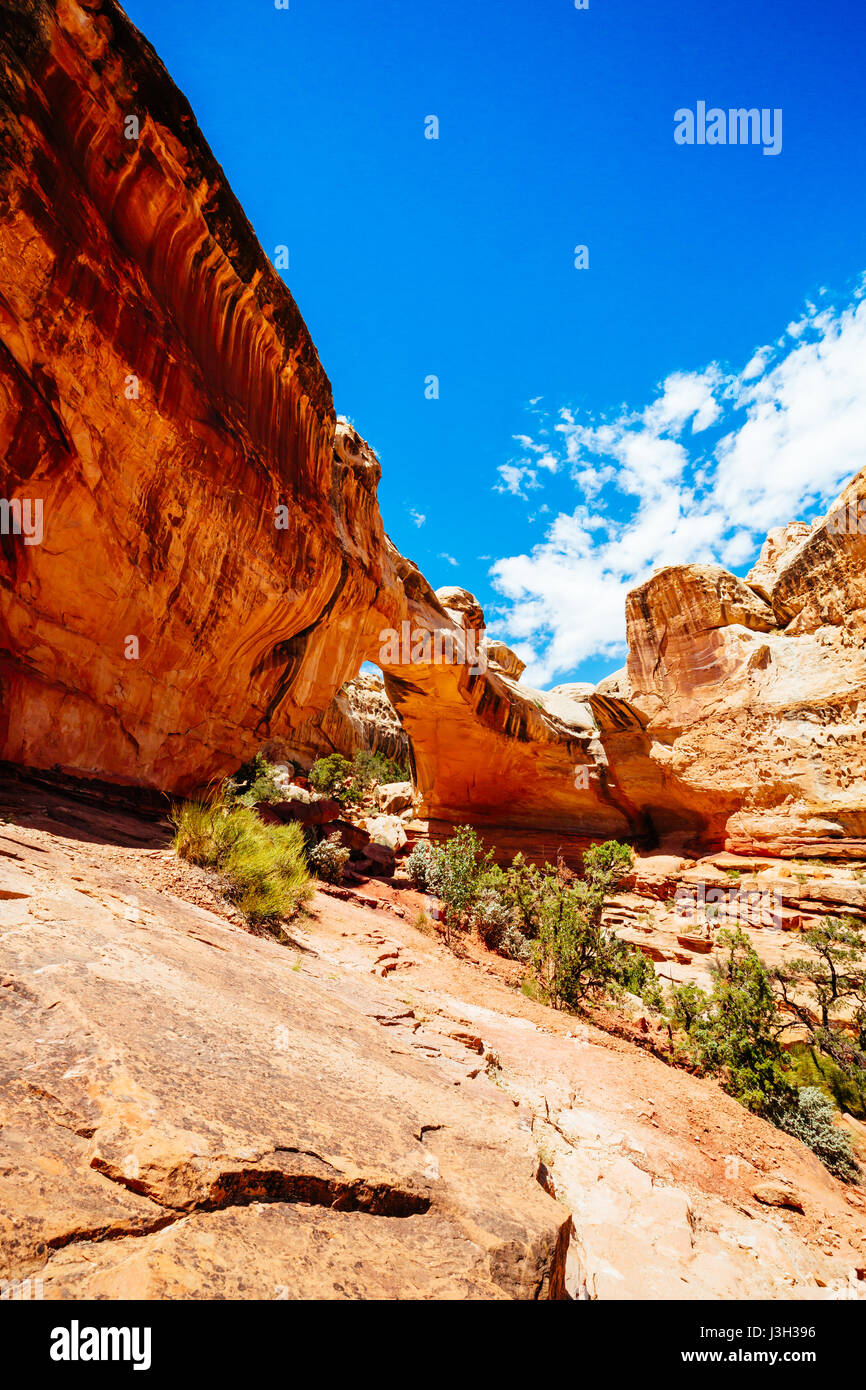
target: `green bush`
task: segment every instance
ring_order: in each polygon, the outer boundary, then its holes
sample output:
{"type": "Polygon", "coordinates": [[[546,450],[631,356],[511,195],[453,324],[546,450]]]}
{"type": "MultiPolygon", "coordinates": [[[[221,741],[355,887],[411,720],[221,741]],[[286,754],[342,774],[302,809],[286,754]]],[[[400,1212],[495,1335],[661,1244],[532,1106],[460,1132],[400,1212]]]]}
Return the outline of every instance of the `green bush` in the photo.
{"type": "Polygon", "coordinates": [[[252,807],[261,802],[273,802],[285,800],[285,793],[276,780],[275,769],[259,751],[251,760],[241,766],[237,773],[224,784],[224,799],[226,804],[252,807]]]}
{"type": "Polygon", "coordinates": [[[601,924],[606,897],[613,892],[632,859],[630,848],[612,841],[592,848],[583,855],[585,878],[576,880],[561,870],[555,872],[548,865],[544,873],[527,871],[525,876],[530,888],[523,898],[524,910],[536,936],[532,952],[536,978],[545,1001],[558,1008],[578,1009],[588,998],[622,989],[622,982],[639,973],[645,984],[645,968],[636,961],[636,949],[628,946],[601,924]]]}
{"type": "Polygon", "coordinates": [[[304,854],[303,831],[297,824],[268,826],[248,807],[229,807],[220,798],[212,803],[188,802],[172,808],[171,819],[175,827],[174,848],[179,856],[201,866],[215,869],[224,878],[226,895],[253,926],[292,917],[311,894],[312,888],[304,854]]]}
{"type": "MultiPolygon", "coordinates": [[[[727,953],[711,969],[714,987],[705,1004],[693,1017],[688,1036],[687,1053],[699,1070],[720,1075],[725,1089],[749,1109],[759,1114],[792,1103],[794,1092],[790,1080],[788,1059],[778,1038],[785,1024],[780,1021],[772,980],[744,932],[725,928],[718,933],[717,942],[727,953]]],[[[684,997],[681,991],[678,1000],[682,1009],[684,997]]],[[[691,994],[692,1003],[698,1003],[697,995],[691,994]]]]}
{"type": "Polygon", "coordinates": [[[698,1022],[703,1019],[710,1007],[710,996],[695,983],[687,982],[673,987],[670,993],[665,1011],[672,1027],[689,1035],[698,1022]]]}
{"type": "Polygon", "coordinates": [[[417,841],[405,861],[405,868],[418,891],[434,893],[435,876],[438,859],[436,847],[427,842],[417,841]]]}
{"type": "Polygon", "coordinates": [[[468,925],[470,913],[480,890],[482,875],[492,859],[492,851],[485,856],[482,843],[474,829],[467,825],[456,828],[455,834],[436,850],[436,856],[432,873],[432,891],[441,899],[444,909],[446,943],[450,944],[452,931],[468,925]]]}
{"type": "Polygon", "coordinates": [[[352,766],[346,758],[338,754],[333,754],[314,762],[309,773],[309,780],[312,787],[323,795],[332,797],[342,804],[349,800],[351,796],[350,783],[352,766]]]}
{"type": "MultiPolygon", "coordinates": [[[[775,986],[788,1012],[793,1014],[806,1032],[812,1075],[800,1077],[822,1086],[856,1114],[866,1112],[866,934],[862,925],[851,918],[829,918],[802,934],[801,941],[814,953],[807,958],[792,960],[775,972],[775,986]]],[[[800,1053],[799,1070],[810,1069],[805,1057],[800,1053]]]]}
{"type": "Polygon", "coordinates": [[[345,868],[350,856],[350,849],[343,846],[340,832],[336,831],[308,849],[308,860],[311,868],[321,880],[334,884],[342,883],[345,868]]]}
{"type": "Polygon", "coordinates": [[[487,948],[511,959],[524,960],[530,958],[528,943],[519,928],[514,908],[508,906],[496,888],[486,887],[479,891],[470,910],[470,924],[475,927],[487,948]]]}
{"type": "Polygon", "coordinates": [[[858,1182],[862,1174],[854,1156],[852,1136],[836,1124],[837,1111],[833,1103],[821,1088],[810,1086],[800,1088],[796,1104],[773,1116],[776,1125],[801,1141],[815,1153],[831,1173],[847,1182],[858,1182]]]}
{"type": "Polygon", "coordinates": [[[361,750],[355,754],[352,765],[354,775],[367,782],[368,786],[398,782],[405,782],[411,780],[408,770],[393,760],[380,753],[361,750]]]}
{"type": "MultiPolygon", "coordinates": [[[[799,1087],[818,1087],[831,1097],[840,1110],[844,1110],[861,1120],[866,1119],[866,1071],[862,1063],[855,1069],[839,1065],[832,1056],[807,1042],[797,1042],[787,1050],[791,1061],[792,1079],[799,1087]]],[[[836,1041],[837,1050],[840,1043],[843,1039],[836,1041]]]]}
{"type": "Polygon", "coordinates": [[[621,966],[617,982],[620,987],[641,998],[648,1008],[662,1013],[664,1003],[663,992],[658,976],[652,963],[644,953],[637,948],[629,948],[621,966]]]}
{"type": "Polygon", "coordinates": [[[408,776],[397,764],[378,753],[360,750],[350,762],[340,754],[332,754],[316,761],[310,769],[309,780],[315,790],[325,795],[333,797],[343,805],[359,805],[377,783],[399,780],[408,780],[408,776]]]}

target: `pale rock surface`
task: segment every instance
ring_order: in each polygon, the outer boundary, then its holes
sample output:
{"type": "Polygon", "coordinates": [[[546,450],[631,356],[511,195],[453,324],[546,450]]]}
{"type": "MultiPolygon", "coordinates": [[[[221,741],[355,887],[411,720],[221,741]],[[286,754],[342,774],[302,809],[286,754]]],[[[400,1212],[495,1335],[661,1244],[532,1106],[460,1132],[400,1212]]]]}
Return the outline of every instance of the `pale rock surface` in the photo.
{"type": "Polygon", "coordinates": [[[564,1294],[602,1298],[813,1299],[864,1296],[866,1213],[862,1195],[836,1182],[800,1144],[745,1111],[718,1089],[576,1019],[544,1009],[394,916],[321,894],[287,946],[250,935],[225,917],[198,872],[175,864],[159,826],[17,784],[1,786],[0,971],[8,998],[0,1014],[0,1278],[41,1277],[46,1298],[541,1298],[564,1294]],[[757,1184],[780,1177],[796,1190],[804,1211],[762,1205],[751,1194],[757,1184]]]}

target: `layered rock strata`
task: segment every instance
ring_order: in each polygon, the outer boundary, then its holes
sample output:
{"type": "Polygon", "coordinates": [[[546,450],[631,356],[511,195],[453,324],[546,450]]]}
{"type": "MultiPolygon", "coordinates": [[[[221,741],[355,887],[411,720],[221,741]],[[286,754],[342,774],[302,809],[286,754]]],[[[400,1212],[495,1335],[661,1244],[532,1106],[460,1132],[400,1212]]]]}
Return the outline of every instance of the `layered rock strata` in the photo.
{"type": "Polygon", "coordinates": [[[574,859],[590,840],[612,836],[643,844],[856,858],[866,851],[864,591],[859,477],[826,519],[775,531],[746,581],[713,566],[667,568],[628,597],[628,668],[592,690],[575,684],[540,693],[522,683],[522,662],[502,642],[486,639],[482,607],[463,589],[434,590],[386,538],[376,499],[379,461],[350,424],[335,417],[330,387],[296,304],[261,249],[182,95],[114,0],[8,0],[0,50],[0,439],[0,754],[29,766],[177,793],[198,791],[266,745],[306,763],[325,751],[352,751],[362,740],[411,762],[422,821],[434,835],[471,820],[504,849],[574,859]],[[347,685],[367,660],[383,670],[387,702],[347,685]]]}

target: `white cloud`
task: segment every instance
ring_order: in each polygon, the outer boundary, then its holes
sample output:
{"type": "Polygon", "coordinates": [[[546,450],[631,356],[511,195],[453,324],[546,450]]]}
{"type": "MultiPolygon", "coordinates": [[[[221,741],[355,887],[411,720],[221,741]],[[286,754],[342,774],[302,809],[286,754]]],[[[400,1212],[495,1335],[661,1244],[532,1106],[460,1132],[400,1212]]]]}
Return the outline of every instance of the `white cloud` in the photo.
{"type": "Polygon", "coordinates": [[[494,490],[500,493],[510,493],[515,496],[526,499],[526,490],[538,489],[541,485],[537,482],[537,475],[535,469],[525,466],[518,466],[509,463],[499,466],[498,471],[501,479],[501,483],[494,485],[494,490]]]}
{"type": "Polygon", "coordinates": [[[415,526],[419,528],[425,524],[427,515],[419,513],[415,508],[410,509],[410,515],[415,526]]]}
{"type": "Polygon", "coordinates": [[[457,567],[459,563],[457,559],[446,553],[440,553],[438,556],[452,566],[457,567]]]}
{"type": "MultiPolygon", "coordinates": [[[[568,407],[559,411],[552,431],[582,502],[553,518],[543,539],[527,553],[498,558],[490,571],[504,604],[492,613],[528,665],[528,683],[543,684],[574,670],[589,657],[624,657],[624,605],[627,592],[666,564],[719,563],[741,570],[755,558],[768,529],[826,508],[848,478],[866,465],[866,303],[861,286],[849,304],[819,311],[811,303],[775,345],[759,348],[738,374],[714,363],[698,372],[673,372],[660,385],[655,399],[642,410],[624,409],[615,420],[582,420],[568,407]],[[694,438],[713,428],[706,443],[694,438]]],[[[533,468],[504,464],[499,489],[525,497],[527,488],[539,486],[533,468]]],[[[519,439],[530,454],[552,453],[527,435],[519,439]]]]}
{"type": "Polygon", "coordinates": [[[768,361],[764,351],[758,351],[751,359],[743,371],[742,376],[743,380],[749,380],[762,374],[768,361]]]}

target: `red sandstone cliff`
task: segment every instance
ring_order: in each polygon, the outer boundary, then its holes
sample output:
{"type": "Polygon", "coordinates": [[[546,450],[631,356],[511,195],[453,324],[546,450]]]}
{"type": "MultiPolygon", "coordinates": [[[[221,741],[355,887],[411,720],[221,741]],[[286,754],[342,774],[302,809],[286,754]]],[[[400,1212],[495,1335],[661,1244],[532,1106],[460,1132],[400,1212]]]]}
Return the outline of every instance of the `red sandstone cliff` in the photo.
{"type": "Polygon", "coordinates": [[[589,838],[659,839],[859,854],[865,834],[862,537],[824,526],[795,528],[772,541],[749,584],[713,567],[667,569],[628,598],[628,672],[593,691],[534,692],[520,681],[520,664],[502,643],[485,647],[485,663],[446,663],[384,651],[383,631],[420,630],[434,638],[480,632],[484,615],[462,590],[438,595],[386,538],[376,498],[380,464],[354,429],[335,420],[330,387],[296,304],[262,251],[180,92],[114,0],[6,0],[0,58],[0,490],[7,501],[42,505],[42,543],[0,535],[0,749],[7,760],[184,793],[230,771],[262,744],[275,739],[307,756],[354,735],[336,694],[367,658],[383,667],[389,697],[408,735],[422,814],[437,828],[472,819],[502,848],[573,856],[589,838]]]}

